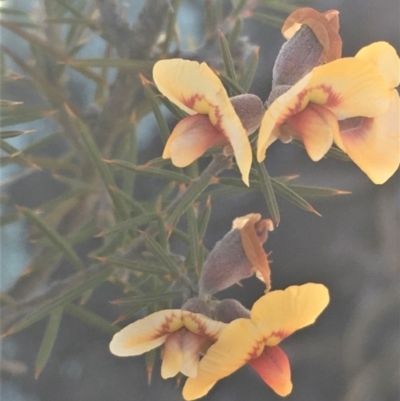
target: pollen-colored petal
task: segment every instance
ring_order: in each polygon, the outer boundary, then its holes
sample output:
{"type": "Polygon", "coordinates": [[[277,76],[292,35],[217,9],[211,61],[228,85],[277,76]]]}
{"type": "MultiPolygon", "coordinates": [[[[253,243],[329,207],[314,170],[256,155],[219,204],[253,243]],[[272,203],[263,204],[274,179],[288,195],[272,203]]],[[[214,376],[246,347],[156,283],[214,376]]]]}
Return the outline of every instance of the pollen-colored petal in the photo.
{"type": "Polygon", "coordinates": [[[244,365],[250,360],[258,357],[264,348],[262,336],[255,325],[249,319],[237,319],[232,322],[221,331],[218,341],[209,348],[206,354],[200,362],[197,377],[188,379],[183,389],[183,398],[186,400],[193,400],[201,397],[208,393],[218,380],[228,376],[244,365]]]}
{"type": "Polygon", "coordinates": [[[209,114],[210,103],[214,103],[220,96],[221,91],[226,93],[220,80],[206,63],[197,63],[199,62],[180,59],[160,60],[154,65],[153,72],[154,81],[161,93],[180,108],[189,114],[209,114]]]}
{"type": "Polygon", "coordinates": [[[338,123],[335,115],[328,109],[323,106],[310,103],[303,111],[295,115],[288,120],[287,124],[291,126],[298,134],[302,140],[309,156],[314,161],[319,161],[327,152],[330,148],[333,142],[333,138],[338,132],[338,123]]]}
{"type": "Polygon", "coordinates": [[[248,362],[249,365],[259,374],[266,384],[272,388],[277,394],[283,397],[291,393],[293,386],[291,380],[291,373],[289,361],[287,356],[279,346],[275,346],[273,347],[266,347],[259,357],[248,362]]]}
{"type": "Polygon", "coordinates": [[[200,314],[196,313],[187,312],[182,316],[182,320],[186,328],[191,332],[215,341],[216,341],[220,332],[226,325],[225,323],[217,321],[200,314]]]}
{"type": "Polygon", "coordinates": [[[311,8],[306,7],[295,10],[286,20],[282,28],[282,33],[285,38],[289,39],[298,31],[303,24],[309,26],[312,30],[324,49],[322,57],[321,56],[323,62],[328,62],[340,58],[341,56],[342,43],[341,38],[338,32],[339,28],[339,21],[338,16],[339,12],[336,10],[330,10],[324,13],[321,13],[311,8]]]}
{"type": "Polygon", "coordinates": [[[251,319],[263,334],[266,346],[275,346],[282,340],[297,330],[314,323],[316,319],[329,303],[329,294],[327,288],[321,284],[308,283],[300,286],[293,286],[289,287],[284,290],[278,290],[268,293],[259,299],[253,306],[251,313],[251,319]]]}
{"type": "Polygon", "coordinates": [[[211,147],[217,144],[227,142],[224,137],[211,123],[208,116],[198,114],[182,119],[175,127],[166,144],[163,154],[163,159],[171,158],[174,165],[178,167],[186,167],[201,156],[211,147]]]}
{"type": "Polygon", "coordinates": [[[367,61],[375,65],[386,81],[388,88],[396,88],[400,83],[400,60],[394,48],[388,42],[376,42],[362,48],[355,57],[362,60],[367,61]]]}
{"type": "Polygon", "coordinates": [[[183,325],[181,316],[184,311],[178,310],[163,310],[152,314],[129,325],[114,335],[110,345],[110,350],[114,355],[121,356],[133,356],[142,354],[161,345],[165,342],[167,335],[180,329],[183,325]]]}
{"type": "Polygon", "coordinates": [[[169,334],[165,342],[163,355],[161,369],[161,374],[162,378],[167,379],[175,376],[181,371],[183,363],[184,358],[183,343],[184,329],[181,329],[174,333],[169,334]]]}
{"type": "Polygon", "coordinates": [[[384,78],[373,64],[356,58],[343,58],[315,68],[310,74],[312,75],[304,92],[297,96],[306,96],[309,102],[327,106],[339,119],[359,116],[374,117],[385,113],[389,106],[390,92],[384,78]]]}
{"type": "Polygon", "coordinates": [[[385,115],[374,118],[364,118],[359,127],[349,130],[341,131],[340,138],[344,149],[347,154],[370,179],[376,184],[382,184],[388,180],[399,168],[400,158],[400,108],[399,95],[396,90],[393,90],[390,108],[385,115]]]}

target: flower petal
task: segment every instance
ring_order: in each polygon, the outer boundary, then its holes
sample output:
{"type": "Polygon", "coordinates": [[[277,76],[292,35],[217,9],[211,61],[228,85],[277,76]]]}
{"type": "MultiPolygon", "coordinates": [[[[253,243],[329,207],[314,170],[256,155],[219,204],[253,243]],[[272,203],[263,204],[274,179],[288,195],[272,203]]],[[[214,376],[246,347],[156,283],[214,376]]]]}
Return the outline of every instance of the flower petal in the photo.
{"type": "Polygon", "coordinates": [[[163,344],[166,339],[168,334],[177,331],[183,326],[182,317],[183,310],[165,310],[154,313],[129,325],[114,335],[110,345],[110,350],[114,355],[121,356],[133,356],[142,354],[163,344]]]}
{"type": "Polygon", "coordinates": [[[300,286],[292,286],[282,290],[273,291],[265,295],[255,302],[251,311],[251,319],[257,326],[262,333],[265,339],[265,345],[270,346],[275,346],[282,340],[297,330],[314,323],[319,314],[325,309],[329,302],[329,294],[327,288],[321,284],[308,283],[300,286]]]}
{"type": "Polygon", "coordinates": [[[183,339],[185,332],[185,330],[181,328],[181,329],[174,333],[169,334],[166,340],[164,347],[164,351],[162,359],[161,371],[161,375],[163,379],[167,379],[175,376],[181,371],[183,364],[184,357],[183,344],[183,339]]]}
{"type": "Polygon", "coordinates": [[[286,20],[282,28],[282,33],[285,38],[290,39],[300,28],[302,24],[309,26],[312,30],[324,49],[323,54],[321,58],[323,62],[328,62],[337,59],[341,57],[342,41],[338,32],[339,28],[339,20],[338,16],[339,12],[336,10],[330,10],[324,13],[321,13],[311,8],[306,7],[295,10],[286,20]]]}
{"type": "Polygon", "coordinates": [[[291,393],[292,389],[291,374],[289,361],[287,356],[279,346],[272,347],[266,347],[259,357],[248,362],[249,365],[259,374],[266,384],[272,388],[277,394],[283,397],[291,393]]]}
{"type": "Polygon", "coordinates": [[[188,312],[183,315],[182,318],[185,327],[191,332],[202,336],[210,339],[216,341],[220,332],[226,325],[225,323],[217,321],[200,314],[188,312]]]}
{"type": "Polygon", "coordinates": [[[185,375],[189,377],[195,377],[197,376],[199,360],[200,351],[205,340],[202,336],[192,333],[186,329],[183,340],[183,362],[181,372],[185,375]]]}
{"type": "Polygon", "coordinates": [[[338,119],[342,119],[357,116],[374,117],[385,113],[389,106],[390,91],[387,86],[385,80],[378,70],[372,63],[362,60],[354,58],[343,58],[315,68],[306,88],[307,95],[299,94],[308,97],[308,101],[326,106],[336,115],[338,119]]]}
{"type": "Polygon", "coordinates": [[[228,376],[244,365],[250,360],[259,356],[264,348],[262,336],[255,325],[249,319],[237,319],[230,323],[226,328],[221,331],[220,336],[216,343],[211,346],[199,364],[199,369],[196,377],[187,380],[183,389],[183,398],[186,400],[193,400],[201,397],[208,393],[218,380],[228,376]]]}
{"type": "Polygon", "coordinates": [[[318,161],[325,155],[332,145],[334,136],[339,132],[338,123],[335,115],[328,109],[322,106],[314,104],[309,104],[303,111],[290,118],[287,123],[289,125],[294,128],[302,140],[309,156],[314,161],[318,161]]]}
{"type": "MultiPolygon", "coordinates": [[[[254,269],[260,273],[266,286],[266,292],[270,290],[271,284],[271,273],[267,256],[261,244],[255,228],[255,225],[260,218],[258,217],[256,221],[251,219],[244,225],[240,231],[241,239],[243,248],[248,259],[251,263],[254,269]]],[[[254,214],[253,216],[261,216],[258,214],[254,214]]]]}
{"type": "Polygon", "coordinates": [[[227,142],[226,140],[211,123],[207,115],[196,114],[182,119],[175,127],[167,142],[162,156],[164,159],[171,158],[174,165],[178,167],[186,167],[201,156],[211,147],[219,143],[227,142]]]}
{"type": "Polygon", "coordinates": [[[385,115],[374,118],[364,118],[358,128],[353,129],[340,132],[340,139],[344,149],[347,154],[368,177],[376,184],[382,184],[388,180],[399,168],[400,160],[400,106],[399,95],[396,90],[393,90],[391,104],[389,110],[385,115]]]}
{"type": "Polygon", "coordinates": [[[180,59],[160,60],[154,65],[153,72],[153,77],[154,81],[161,93],[177,106],[189,114],[209,114],[210,103],[214,103],[221,96],[221,92],[225,92],[226,99],[227,97],[226,92],[222,85],[221,81],[206,63],[197,63],[199,62],[180,59]]]}
{"type": "Polygon", "coordinates": [[[212,124],[216,127],[218,131],[228,139],[234,151],[235,157],[244,182],[249,185],[249,175],[252,159],[251,147],[245,130],[229,99],[228,95],[221,82],[208,65],[204,63],[179,59],[163,60],[156,63],[153,69],[153,78],[160,91],[170,100],[189,114],[207,114],[212,124]]]}
{"type": "Polygon", "coordinates": [[[362,48],[355,57],[362,60],[367,61],[375,65],[386,81],[388,88],[392,88],[397,87],[400,83],[400,60],[394,48],[388,42],[376,42],[362,48]]]}

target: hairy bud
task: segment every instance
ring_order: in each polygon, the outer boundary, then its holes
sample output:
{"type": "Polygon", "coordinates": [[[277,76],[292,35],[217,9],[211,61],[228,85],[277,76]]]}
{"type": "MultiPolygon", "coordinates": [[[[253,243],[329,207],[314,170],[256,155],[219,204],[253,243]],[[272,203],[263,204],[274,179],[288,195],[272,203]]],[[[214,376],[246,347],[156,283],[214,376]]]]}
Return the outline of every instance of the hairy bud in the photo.
{"type": "Polygon", "coordinates": [[[212,317],[212,313],[210,308],[208,304],[203,300],[199,298],[195,297],[188,300],[182,305],[181,309],[184,310],[195,313],[199,313],[203,315],[211,318],[212,317]]]}
{"type": "Polygon", "coordinates": [[[234,320],[240,318],[250,318],[250,311],[243,306],[240,302],[234,299],[225,299],[218,303],[214,310],[213,316],[215,320],[220,321],[224,323],[229,323],[234,320]]]}
{"type": "Polygon", "coordinates": [[[263,104],[261,100],[258,96],[251,94],[245,94],[236,96],[229,98],[234,108],[236,113],[240,119],[248,135],[252,134],[259,126],[264,113],[264,109],[263,104]]]}

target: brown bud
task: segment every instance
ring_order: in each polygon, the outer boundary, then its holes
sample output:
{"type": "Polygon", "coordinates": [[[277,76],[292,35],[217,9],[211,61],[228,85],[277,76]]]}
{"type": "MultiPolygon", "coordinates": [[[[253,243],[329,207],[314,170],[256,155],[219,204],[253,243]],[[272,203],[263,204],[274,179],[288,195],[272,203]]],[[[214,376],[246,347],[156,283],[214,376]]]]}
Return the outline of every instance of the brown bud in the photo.
{"type": "Polygon", "coordinates": [[[264,113],[264,109],[263,104],[261,100],[258,96],[251,94],[244,94],[236,96],[230,98],[230,100],[247,133],[248,136],[253,133],[259,126],[264,113]]]}
{"type": "Polygon", "coordinates": [[[288,40],[282,47],[275,62],[273,70],[273,77],[272,86],[274,87],[278,85],[288,85],[292,86],[308,73],[315,67],[321,64],[320,58],[323,52],[323,47],[318,40],[312,29],[305,25],[303,25],[296,33],[293,37],[288,40]]]}
{"type": "Polygon", "coordinates": [[[218,303],[214,310],[213,317],[215,320],[220,321],[224,323],[229,323],[234,320],[240,318],[250,318],[250,311],[243,306],[240,302],[234,299],[225,299],[218,303]]]}
{"type": "Polygon", "coordinates": [[[211,318],[212,316],[212,312],[210,308],[207,303],[203,300],[199,298],[195,297],[188,300],[183,304],[181,308],[182,310],[186,310],[194,313],[198,313],[211,318]]]}
{"type": "Polygon", "coordinates": [[[268,232],[273,229],[273,224],[269,219],[261,220],[261,215],[257,214],[251,214],[234,220],[232,230],[223,237],[216,245],[208,257],[203,267],[199,282],[200,294],[206,293],[213,294],[231,286],[243,279],[249,277],[257,270],[260,272],[269,290],[269,269],[267,257],[262,247],[262,243],[266,241],[268,232]]]}

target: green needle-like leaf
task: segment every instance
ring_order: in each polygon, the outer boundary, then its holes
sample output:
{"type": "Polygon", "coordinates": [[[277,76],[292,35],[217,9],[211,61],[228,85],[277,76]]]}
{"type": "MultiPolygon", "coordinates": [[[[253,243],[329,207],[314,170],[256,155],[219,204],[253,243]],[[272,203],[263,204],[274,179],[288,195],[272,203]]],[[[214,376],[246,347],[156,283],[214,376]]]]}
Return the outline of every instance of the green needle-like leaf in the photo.
{"type": "Polygon", "coordinates": [[[240,86],[246,94],[249,91],[254,78],[255,74],[256,73],[259,61],[259,47],[256,47],[250,60],[248,64],[244,70],[240,78],[239,83],[240,86]]]}
{"type": "Polygon", "coordinates": [[[34,212],[34,211],[27,208],[19,207],[18,206],[18,210],[46,236],[70,261],[76,269],[81,270],[85,270],[85,265],[79,257],[75,252],[69,243],[52,227],[41,217],[34,212]]]}
{"type": "Polygon", "coordinates": [[[68,59],[63,62],[64,64],[74,68],[77,67],[102,67],[124,69],[128,69],[132,71],[142,72],[151,71],[154,65],[154,62],[138,60],[127,59],[117,58],[98,58],[100,59],[92,58],[78,58],[74,59],[68,59]]]}
{"type": "Polygon", "coordinates": [[[280,222],[280,214],[273,187],[268,173],[266,169],[264,164],[256,162],[255,164],[261,189],[262,192],[267,203],[268,209],[270,213],[271,218],[276,226],[278,226],[280,222]]]}
{"type": "Polygon", "coordinates": [[[197,211],[194,205],[191,205],[188,209],[186,214],[188,223],[188,231],[190,242],[190,248],[189,246],[190,254],[190,259],[192,263],[195,273],[199,274],[201,268],[200,263],[200,242],[197,223],[197,211]]]}
{"type": "Polygon", "coordinates": [[[125,161],[119,160],[105,160],[103,161],[115,167],[125,169],[144,175],[165,179],[169,181],[175,181],[179,183],[189,184],[193,181],[191,178],[179,173],[173,171],[161,169],[153,167],[147,167],[146,165],[140,166],[136,166],[132,164],[125,161]]]}
{"type": "Polygon", "coordinates": [[[101,257],[95,258],[104,263],[107,263],[112,265],[121,267],[138,272],[143,273],[160,275],[164,275],[168,273],[168,270],[163,268],[162,266],[154,266],[149,264],[145,262],[134,260],[129,259],[125,259],[117,257],[110,256],[108,257],[101,257]]]}
{"type": "Polygon", "coordinates": [[[224,34],[220,31],[219,32],[219,42],[221,53],[224,63],[227,76],[235,83],[237,84],[238,83],[236,74],[234,66],[234,62],[232,58],[231,52],[229,46],[229,44],[224,34]]]}
{"type": "Polygon", "coordinates": [[[222,74],[220,74],[218,76],[226,88],[227,86],[227,88],[230,95],[233,96],[239,95],[244,93],[243,89],[234,81],[229,77],[226,76],[222,74]]]}
{"type": "Polygon", "coordinates": [[[35,365],[35,378],[37,379],[45,366],[49,358],[55,343],[59,329],[63,313],[63,307],[56,308],[50,315],[48,323],[42,341],[36,360],[35,365]]]}
{"type": "Polygon", "coordinates": [[[314,209],[308,202],[287,186],[279,181],[275,180],[271,180],[272,185],[275,191],[288,200],[292,203],[304,210],[314,213],[319,216],[322,215],[314,209]]]}
{"type": "Polygon", "coordinates": [[[204,209],[201,215],[198,220],[198,234],[201,239],[205,236],[211,214],[211,198],[212,197],[208,196],[205,203],[204,209]]]}
{"type": "Polygon", "coordinates": [[[30,133],[36,132],[36,130],[11,130],[9,131],[0,131],[0,138],[3,139],[13,138],[16,137],[30,133]]]}
{"type": "Polygon", "coordinates": [[[66,288],[53,293],[52,296],[48,296],[41,305],[19,320],[9,328],[6,331],[5,335],[13,334],[26,328],[45,317],[47,315],[55,310],[56,308],[61,307],[79,297],[83,295],[88,290],[96,287],[105,281],[112,273],[114,269],[111,267],[107,267],[100,270],[96,267],[90,271],[86,270],[85,273],[77,273],[72,279],[66,288]]]}
{"type": "Polygon", "coordinates": [[[86,324],[100,329],[107,334],[111,336],[121,329],[118,325],[113,325],[108,321],[99,315],[93,312],[82,306],[79,306],[73,303],[70,303],[64,306],[64,311],[70,315],[81,320],[86,324]]]}

